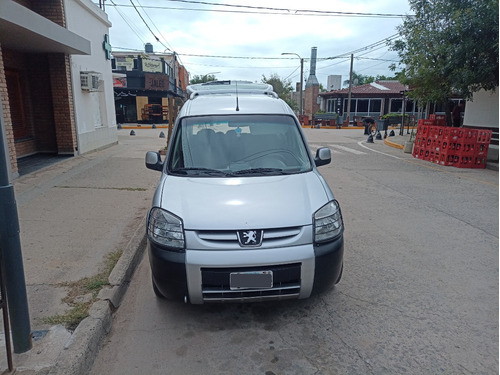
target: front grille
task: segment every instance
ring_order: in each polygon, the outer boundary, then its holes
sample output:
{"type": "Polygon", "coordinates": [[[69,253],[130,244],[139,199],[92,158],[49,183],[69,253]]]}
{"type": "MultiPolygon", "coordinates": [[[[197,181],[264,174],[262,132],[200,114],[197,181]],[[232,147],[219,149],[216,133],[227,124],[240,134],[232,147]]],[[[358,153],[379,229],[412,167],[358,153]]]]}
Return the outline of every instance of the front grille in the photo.
{"type": "Polygon", "coordinates": [[[202,292],[204,302],[219,302],[223,301],[230,302],[255,301],[298,298],[300,292],[301,272],[301,263],[294,263],[294,264],[254,267],[224,268],[202,268],[202,292]],[[230,273],[235,272],[248,272],[251,271],[273,271],[273,287],[269,289],[256,289],[230,290],[230,273]]]}
{"type": "MultiPolygon", "coordinates": [[[[226,246],[239,247],[237,232],[236,230],[224,230],[220,231],[197,231],[196,233],[198,238],[214,247],[224,247],[226,246]]],[[[290,240],[297,236],[301,233],[301,227],[288,227],[286,228],[279,228],[263,229],[263,235],[262,246],[271,246],[278,241],[290,240]]]]}

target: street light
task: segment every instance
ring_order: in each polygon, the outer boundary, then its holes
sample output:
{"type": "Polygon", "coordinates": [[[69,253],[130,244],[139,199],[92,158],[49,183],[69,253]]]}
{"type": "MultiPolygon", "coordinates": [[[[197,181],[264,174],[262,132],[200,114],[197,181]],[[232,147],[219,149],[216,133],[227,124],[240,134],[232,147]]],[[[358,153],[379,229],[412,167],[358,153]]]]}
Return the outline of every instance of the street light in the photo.
{"type": "Polygon", "coordinates": [[[297,56],[300,60],[301,65],[300,78],[300,95],[299,114],[302,115],[303,115],[303,64],[304,60],[301,56],[296,53],[281,53],[281,55],[293,55],[297,56]]]}

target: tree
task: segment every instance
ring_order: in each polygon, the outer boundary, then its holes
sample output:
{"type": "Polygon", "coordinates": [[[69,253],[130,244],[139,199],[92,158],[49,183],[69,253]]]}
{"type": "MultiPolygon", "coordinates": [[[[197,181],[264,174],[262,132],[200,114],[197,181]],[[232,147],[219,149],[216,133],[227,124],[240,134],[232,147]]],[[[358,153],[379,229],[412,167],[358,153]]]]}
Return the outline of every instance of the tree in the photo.
{"type": "Polygon", "coordinates": [[[194,75],[190,80],[190,84],[204,83],[217,80],[216,76],[211,74],[207,74],[209,75],[194,75]]]}
{"type": "MultiPolygon", "coordinates": [[[[353,72],[353,86],[358,86],[371,83],[376,81],[383,80],[397,80],[397,78],[395,77],[390,77],[383,75],[371,76],[359,74],[354,71],[353,72]]],[[[342,84],[347,87],[349,86],[349,80],[345,80],[342,84]]]]}
{"type": "MultiPolygon", "coordinates": [[[[498,0],[408,0],[415,16],[407,16],[402,24],[398,28],[401,38],[391,43],[391,49],[398,52],[403,70],[397,75],[401,82],[410,86],[409,96],[417,100],[446,103],[453,93],[469,99],[473,93],[481,89],[490,90],[498,88],[499,49],[498,0]]],[[[396,70],[397,66],[393,65],[391,69],[396,70]]]]}
{"type": "Polygon", "coordinates": [[[266,83],[273,86],[273,91],[282,99],[294,110],[298,110],[298,106],[296,102],[292,100],[290,94],[294,90],[290,80],[282,80],[279,75],[274,73],[268,79],[264,74],[262,77],[262,83],[266,83]]]}
{"type": "MultiPolygon", "coordinates": [[[[353,69],[352,76],[352,85],[355,86],[363,85],[374,81],[374,78],[361,74],[356,73],[353,69]]],[[[349,86],[349,79],[348,79],[343,82],[344,86],[349,86]]]]}
{"type": "Polygon", "coordinates": [[[391,76],[381,75],[377,75],[374,80],[374,81],[391,80],[398,80],[397,76],[389,77],[391,76]]]}

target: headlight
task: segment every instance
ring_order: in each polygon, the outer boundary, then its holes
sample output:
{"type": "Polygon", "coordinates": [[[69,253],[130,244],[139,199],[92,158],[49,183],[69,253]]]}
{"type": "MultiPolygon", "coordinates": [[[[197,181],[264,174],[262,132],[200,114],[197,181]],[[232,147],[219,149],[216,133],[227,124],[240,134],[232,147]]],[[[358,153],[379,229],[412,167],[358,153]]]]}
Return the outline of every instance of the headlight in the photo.
{"type": "Polygon", "coordinates": [[[314,242],[323,242],[331,240],[340,235],[343,230],[343,222],[340,207],[337,201],[333,200],[318,210],[314,215],[314,242]]]}
{"type": "Polygon", "coordinates": [[[185,243],[184,238],[183,223],[181,219],[167,211],[154,207],[149,212],[147,231],[149,239],[161,245],[180,249],[184,249],[185,243]]]}

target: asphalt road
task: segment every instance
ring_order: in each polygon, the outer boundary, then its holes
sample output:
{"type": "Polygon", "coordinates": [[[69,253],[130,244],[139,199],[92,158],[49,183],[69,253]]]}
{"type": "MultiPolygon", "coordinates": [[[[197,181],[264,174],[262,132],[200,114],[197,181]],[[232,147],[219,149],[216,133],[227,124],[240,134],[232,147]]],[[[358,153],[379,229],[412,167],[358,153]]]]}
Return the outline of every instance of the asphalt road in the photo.
{"type": "Polygon", "coordinates": [[[340,374],[498,374],[498,264],[499,235],[498,176],[497,171],[444,167],[413,159],[410,155],[379,142],[367,144],[361,130],[333,130],[305,129],[312,149],[328,144],[333,152],[331,164],[320,169],[341,205],[345,223],[345,261],[343,279],[333,290],[307,300],[235,305],[187,305],[160,300],[153,295],[147,254],[138,267],[122,305],[114,316],[113,327],[98,355],[91,374],[340,374]]]}

